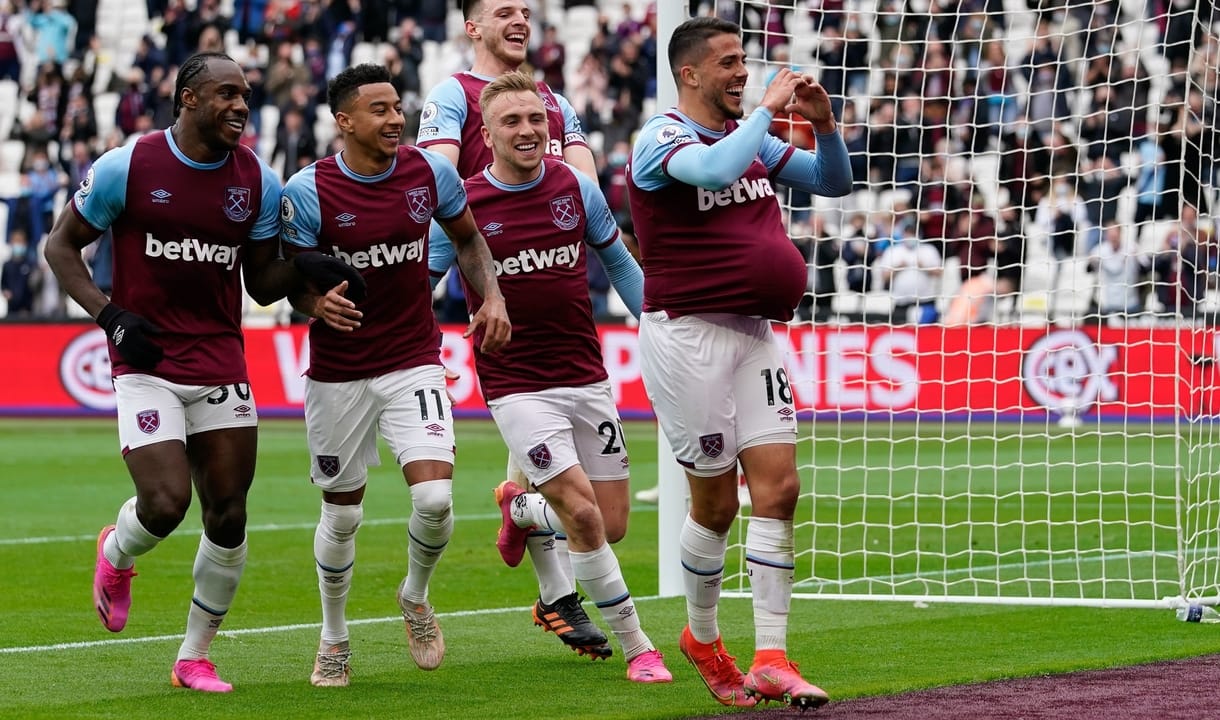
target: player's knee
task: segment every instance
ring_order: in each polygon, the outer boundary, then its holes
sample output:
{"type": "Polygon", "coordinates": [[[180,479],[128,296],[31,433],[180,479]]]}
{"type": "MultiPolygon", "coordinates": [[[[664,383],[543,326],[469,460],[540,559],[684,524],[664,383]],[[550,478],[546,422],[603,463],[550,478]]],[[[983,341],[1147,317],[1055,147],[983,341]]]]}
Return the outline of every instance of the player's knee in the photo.
{"type": "Polygon", "coordinates": [[[236,547],[244,540],[247,517],[245,503],[233,502],[203,508],[203,525],[207,534],[213,541],[226,547],[236,547]]]}
{"type": "Polygon", "coordinates": [[[150,533],[158,537],[167,537],[184,519],[191,503],[191,496],[189,486],[185,493],[179,492],[164,488],[156,492],[141,495],[138,500],[138,516],[145,527],[150,533]]]}
{"type": "Polygon", "coordinates": [[[452,480],[444,479],[421,482],[411,486],[410,490],[412,497],[414,512],[422,517],[437,520],[443,519],[451,515],[452,505],[452,480]]]}
{"type": "Polygon", "coordinates": [[[594,503],[578,503],[567,509],[564,527],[570,537],[574,537],[591,546],[600,546],[605,531],[600,511],[594,503]]]}
{"type": "Polygon", "coordinates": [[[334,504],[323,502],[322,507],[322,526],[337,540],[347,539],[355,535],[362,522],[363,514],[362,504],[346,505],[334,504]]]}
{"type": "Polygon", "coordinates": [[[628,524],[628,515],[624,513],[619,516],[613,514],[603,517],[605,532],[606,541],[612,544],[619,542],[626,536],[628,524]]]}

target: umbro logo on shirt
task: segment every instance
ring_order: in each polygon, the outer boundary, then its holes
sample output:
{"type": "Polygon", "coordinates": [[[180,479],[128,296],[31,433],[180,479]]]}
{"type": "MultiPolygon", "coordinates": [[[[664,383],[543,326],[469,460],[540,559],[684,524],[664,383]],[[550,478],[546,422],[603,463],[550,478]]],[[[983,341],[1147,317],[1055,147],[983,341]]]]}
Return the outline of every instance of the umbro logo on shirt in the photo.
{"type": "Polygon", "coordinates": [[[169,199],[173,194],[163,189],[158,189],[151,192],[152,202],[160,204],[169,204],[169,199]]]}
{"type": "Polygon", "coordinates": [[[482,233],[485,238],[500,235],[503,231],[503,224],[499,222],[490,222],[482,228],[482,233]]]}
{"type": "Polygon", "coordinates": [[[346,212],[345,212],[333,218],[339,223],[338,227],[349,227],[355,225],[356,215],[346,212]]]}

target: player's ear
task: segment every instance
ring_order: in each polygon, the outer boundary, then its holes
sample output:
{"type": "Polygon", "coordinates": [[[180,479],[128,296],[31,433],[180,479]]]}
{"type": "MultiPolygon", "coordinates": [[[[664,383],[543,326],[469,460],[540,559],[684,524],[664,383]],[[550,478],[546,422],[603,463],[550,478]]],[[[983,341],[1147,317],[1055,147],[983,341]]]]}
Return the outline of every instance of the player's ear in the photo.
{"type": "Polygon", "coordinates": [[[692,65],[683,65],[679,71],[679,76],[683,85],[694,88],[699,86],[699,80],[697,71],[692,65]]]}
{"type": "Polygon", "coordinates": [[[467,20],[464,24],[465,32],[468,38],[472,40],[476,40],[481,38],[481,33],[477,25],[471,20],[467,20]]]}
{"type": "Polygon", "coordinates": [[[480,129],[483,140],[485,144],[488,148],[492,147],[491,135],[490,131],[486,125],[482,125],[480,129]]]}
{"type": "Polygon", "coordinates": [[[351,133],[353,124],[351,116],[348,113],[341,111],[334,113],[335,121],[341,133],[351,133]]]}

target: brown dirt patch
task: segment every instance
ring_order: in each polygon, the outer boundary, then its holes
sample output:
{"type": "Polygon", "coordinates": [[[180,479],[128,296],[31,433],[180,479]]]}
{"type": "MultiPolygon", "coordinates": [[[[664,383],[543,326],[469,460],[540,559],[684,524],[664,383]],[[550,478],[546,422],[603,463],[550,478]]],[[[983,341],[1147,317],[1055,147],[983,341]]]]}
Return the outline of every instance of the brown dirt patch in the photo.
{"type": "Polygon", "coordinates": [[[1017,679],[834,702],[812,713],[786,708],[747,710],[733,716],[772,719],[801,717],[810,720],[874,719],[897,720],[1030,720],[1034,719],[1079,720],[1196,720],[1220,716],[1216,695],[1220,682],[1220,654],[1184,660],[1168,661],[1129,667],[1017,679]]]}

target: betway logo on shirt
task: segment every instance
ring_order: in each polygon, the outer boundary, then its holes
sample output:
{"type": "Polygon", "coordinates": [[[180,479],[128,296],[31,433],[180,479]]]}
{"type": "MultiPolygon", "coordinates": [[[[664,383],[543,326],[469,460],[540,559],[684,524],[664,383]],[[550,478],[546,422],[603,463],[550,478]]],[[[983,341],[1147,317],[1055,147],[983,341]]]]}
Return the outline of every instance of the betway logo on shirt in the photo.
{"type": "Polygon", "coordinates": [[[185,238],[181,241],[162,241],[157,239],[150,233],[146,233],[146,256],[153,258],[163,257],[169,260],[180,260],[188,262],[208,262],[224,265],[226,270],[233,270],[238,258],[238,248],[230,246],[203,242],[195,238],[185,238]]]}
{"type": "Polygon", "coordinates": [[[424,239],[417,240],[397,245],[382,243],[371,246],[367,251],[360,251],[349,253],[344,252],[336,246],[332,248],[334,255],[356,269],[364,269],[370,267],[381,267],[411,261],[418,261],[423,257],[424,249],[424,239]]]}
{"type": "Polygon", "coordinates": [[[753,201],[762,197],[774,196],[774,191],[767,177],[753,180],[742,178],[734,182],[728,187],[719,191],[712,191],[702,188],[698,188],[698,205],[700,211],[706,211],[718,206],[722,207],[734,204],[741,204],[753,201]]]}
{"type": "Polygon", "coordinates": [[[552,267],[575,267],[580,257],[580,242],[544,250],[537,250],[532,248],[520,251],[516,256],[494,261],[494,268],[497,276],[506,275],[514,275],[548,269],[552,267]]]}

